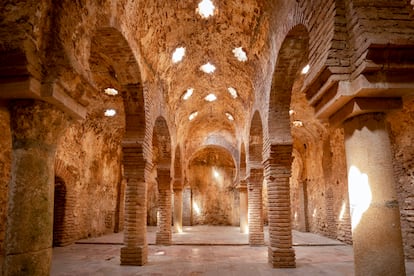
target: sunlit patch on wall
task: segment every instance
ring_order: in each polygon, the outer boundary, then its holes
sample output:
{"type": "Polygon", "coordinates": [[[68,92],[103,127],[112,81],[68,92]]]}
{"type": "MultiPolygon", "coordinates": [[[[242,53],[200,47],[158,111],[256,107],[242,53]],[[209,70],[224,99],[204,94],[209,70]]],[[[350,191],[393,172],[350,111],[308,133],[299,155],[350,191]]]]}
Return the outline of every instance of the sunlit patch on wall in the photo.
{"type": "Polygon", "coordinates": [[[358,225],[363,215],[370,205],[372,200],[372,194],[370,189],[368,176],[360,171],[356,166],[352,165],[349,170],[348,175],[348,184],[349,194],[350,208],[352,227],[353,231],[358,225]]]}

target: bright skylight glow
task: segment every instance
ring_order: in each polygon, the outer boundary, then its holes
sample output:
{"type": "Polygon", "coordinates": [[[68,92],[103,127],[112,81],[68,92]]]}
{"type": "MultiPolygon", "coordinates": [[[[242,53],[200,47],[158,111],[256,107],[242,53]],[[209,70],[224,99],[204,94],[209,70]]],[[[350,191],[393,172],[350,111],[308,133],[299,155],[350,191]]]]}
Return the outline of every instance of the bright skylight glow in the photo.
{"type": "Polygon", "coordinates": [[[104,88],[104,92],[105,94],[114,96],[118,94],[118,91],[114,88],[109,87],[105,89],[104,88]]]}
{"type": "Polygon", "coordinates": [[[229,86],[228,91],[234,99],[238,97],[238,94],[235,88],[231,87],[230,88],[229,86]]]}
{"type": "Polygon", "coordinates": [[[243,62],[247,61],[247,57],[246,52],[241,48],[243,47],[239,47],[235,48],[231,51],[233,52],[235,57],[241,62],[243,62]]]}
{"type": "Polygon", "coordinates": [[[181,61],[182,61],[182,60],[185,55],[185,51],[186,51],[185,47],[179,47],[177,48],[176,48],[172,56],[172,59],[173,63],[177,63],[181,61]]]}
{"type": "Polygon", "coordinates": [[[209,102],[213,102],[213,101],[217,100],[217,96],[215,94],[211,93],[209,94],[205,97],[205,100],[209,102]]]}
{"type": "Polygon", "coordinates": [[[207,18],[214,15],[215,6],[214,5],[211,0],[203,0],[198,4],[198,8],[197,11],[202,18],[207,18]]]}
{"type": "Polygon", "coordinates": [[[182,98],[183,100],[187,100],[192,96],[194,89],[192,88],[188,88],[186,92],[185,93],[182,98]]]}
{"type": "Polygon", "coordinates": [[[196,111],[192,113],[191,113],[189,117],[189,121],[192,121],[198,114],[198,112],[196,111]]]}
{"type": "Polygon", "coordinates": [[[307,65],[302,69],[301,74],[307,74],[309,72],[310,66],[309,64],[307,65]]]}
{"type": "Polygon", "coordinates": [[[210,74],[214,72],[216,68],[214,65],[210,64],[210,62],[209,62],[205,64],[200,67],[200,70],[206,73],[210,74]]]}
{"type": "Polygon", "coordinates": [[[116,110],[112,109],[107,109],[106,111],[105,109],[104,116],[108,117],[112,117],[116,115],[116,110]]]}
{"type": "Polygon", "coordinates": [[[233,115],[227,112],[224,114],[227,116],[228,120],[233,121],[234,121],[234,117],[232,116],[233,115]]]}

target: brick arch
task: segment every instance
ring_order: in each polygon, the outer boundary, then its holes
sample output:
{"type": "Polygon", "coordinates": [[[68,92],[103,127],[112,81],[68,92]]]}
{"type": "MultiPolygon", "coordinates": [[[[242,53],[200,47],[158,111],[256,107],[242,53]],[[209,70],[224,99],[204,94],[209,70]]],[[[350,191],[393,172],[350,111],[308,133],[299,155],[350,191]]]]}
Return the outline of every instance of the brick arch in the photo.
{"type": "Polygon", "coordinates": [[[262,168],[263,154],[263,129],[262,120],[260,115],[258,111],[256,111],[253,116],[250,127],[249,142],[248,158],[248,162],[250,169],[255,168],[262,168]]]}
{"type": "Polygon", "coordinates": [[[53,235],[53,246],[63,246],[73,243],[77,237],[78,239],[74,222],[73,209],[74,211],[76,200],[76,196],[73,191],[73,187],[77,181],[77,176],[73,167],[68,167],[61,159],[55,159],[55,175],[54,198],[54,212],[53,235]]]}
{"type": "Polygon", "coordinates": [[[60,246],[64,245],[65,233],[65,226],[66,200],[66,196],[67,194],[66,185],[63,179],[59,177],[55,177],[54,194],[54,202],[53,225],[53,246],[60,246]]]}
{"type": "Polygon", "coordinates": [[[268,130],[269,134],[270,144],[283,144],[292,143],[292,139],[290,131],[290,118],[289,114],[292,89],[294,83],[300,73],[301,69],[305,66],[308,60],[309,35],[307,30],[304,25],[297,25],[288,32],[281,46],[278,56],[272,80],[272,84],[270,92],[268,130]]]}
{"type": "Polygon", "coordinates": [[[91,40],[91,49],[89,62],[93,83],[100,93],[106,88],[111,87],[116,89],[120,92],[124,102],[125,122],[126,133],[124,138],[124,142],[138,142],[142,143],[144,139],[146,123],[145,118],[144,87],[141,78],[141,73],[138,63],[128,42],[122,34],[116,29],[112,27],[104,27],[97,29],[91,40]]]}
{"type": "Polygon", "coordinates": [[[152,139],[153,151],[153,156],[152,163],[158,167],[162,167],[166,169],[170,169],[171,163],[172,162],[171,157],[171,140],[168,125],[166,121],[163,117],[159,116],[155,121],[152,139]]]}

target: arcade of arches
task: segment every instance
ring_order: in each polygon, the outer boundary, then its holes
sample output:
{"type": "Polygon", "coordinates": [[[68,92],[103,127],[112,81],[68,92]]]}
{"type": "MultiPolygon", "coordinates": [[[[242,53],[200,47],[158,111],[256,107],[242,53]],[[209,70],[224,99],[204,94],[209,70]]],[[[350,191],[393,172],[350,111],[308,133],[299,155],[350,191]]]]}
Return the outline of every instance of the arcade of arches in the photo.
{"type": "Polygon", "coordinates": [[[3,275],[49,275],[53,246],[65,246],[79,239],[123,231],[124,243],[119,253],[122,265],[145,265],[148,260],[147,225],[157,225],[156,244],[172,244],[172,233],[179,232],[186,225],[233,225],[248,233],[250,246],[264,246],[264,225],[269,228],[268,261],[272,268],[294,268],[297,264],[292,243],[292,229],[320,234],[353,245],[356,275],[405,275],[404,261],[414,259],[414,67],[414,13],[412,0],[371,1],[353,0],[290,0],[194,1],[144,1],[140,0],[62,1],[25,1],[1,1],[0,8],[0,260],[3,275]]]}

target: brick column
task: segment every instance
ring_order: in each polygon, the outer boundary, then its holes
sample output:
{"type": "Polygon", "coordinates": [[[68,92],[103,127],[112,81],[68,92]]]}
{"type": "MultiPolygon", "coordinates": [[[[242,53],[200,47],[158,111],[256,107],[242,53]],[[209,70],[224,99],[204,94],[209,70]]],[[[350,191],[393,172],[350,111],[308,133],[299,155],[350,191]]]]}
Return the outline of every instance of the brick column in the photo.
{"type": "Polygon", "coordinates": [[[46,103],[33,100],[21,100],[12,103],[11,112],[12,152],[12,163],[11,178],[9,189],[9,194],[6,237],[5,242],[5,255],[3,269],[4,275],[49,275],[52,252],[53,222],[54,166],[57,141],[68,122],[63,112],[46,103]]]}
{"type": "Polygon", "coordinates": [[[179,233],[181,233],[183,224],[182,223],[183,219],[182,213],[183,215],[182,209],[183,211],[183,197],[182,184],[181,179],[175,179],[174,182],[173,186],[174,196],[174,223],[173,221],[174,228],[174,232],[179,233]]]}
{"type": "Polygon", "coordinates": [[[263,169],[250,169],[250,175],[248,179],[248,214],[249,236],[249,244],[252,246],[260,245],[264,245],[263,219],[263,207],[262,196],[263,174],[263,169]]]}
{"type": "Polygon", "coordinates": [[[275,268],[286,268],[295,267],[295,253],[292,247],[291,216],[290,191],[289,180],[291,175],[292,155],[292,145],[271,145],[270,150],[270,158],[264,162],[265,172],[268,188],[268,197],[269,205],[268,209],[269,229],[269,237],[268,262],[275,268]]]}
{"type": "Polygon", "coordinates": [[[121,249],[121,265],[144,265],[147,261],[148,250],[146,237],[147,233],[146,221],[147,209],[147,190],[144,176],[144,172],[146,164],[143,154],[143,146],[137,143],[123,144],[123,158],[124,174],[126,182],[125,199],[124,245],[121,249]]]}
{"type": "Polygon", "coordinates": [[[355,270],[355,275],[405,275],[405,269],[400,222],[400,216],[393,172],[391,146],[383,113],[368,113],[350,118],[344,122],[346,159],[348,170],[348,186],[351,214],[355,270]]]}
{"type": "Polygon", "coordinates": [[[156,244],[163,245],[170,245],[172,241],[172,234],[171,223],[172,225],[171,216],[171,201],[172,195],[170,169],[157,169],[157,178],[159,195],[158,196],[158,216],[157,220],[158,228],[156,234],[156,244]]]}
{"type": "Polygon", "coordinates": [[[245,180],[241,180],[239,186],[238,186],[240,198],[240,232],[243,233],[248,233],[248,205],[247,186],[247,181],[245,180]]]}

